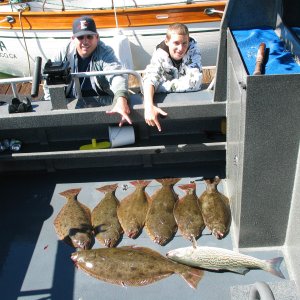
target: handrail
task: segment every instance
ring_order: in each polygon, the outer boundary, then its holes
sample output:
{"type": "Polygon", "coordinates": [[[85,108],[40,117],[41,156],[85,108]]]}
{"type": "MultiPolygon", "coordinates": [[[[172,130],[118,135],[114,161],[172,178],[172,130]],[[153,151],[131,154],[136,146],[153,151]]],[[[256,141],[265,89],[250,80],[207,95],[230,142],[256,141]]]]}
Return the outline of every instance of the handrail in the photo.
{"type": "Polygon", "coordinates": [[[85,72],[71,73],[71,76],[75,78],[89,77],[101,75],[115,75],[130,74],[135,76],[136,77],[137,77],[140,87],[141,92],[143,95],[143,84],[141,75],[136,71],[128,69],[123,69],[125,70],[121,70],[103,71],[99,71],[85,72]]]}
{"type": "MultiPolygon", "coordinates": [[[[114,75],[129,74],[133,75],[137,78],[140,85],[140,89],[142,94],[143,92],[142,78],[141,75],[137,72],[133,70],[125,69],[123,70],[102,71],[85,72],[73,73],[71,73],[71,77],[76,78],[89,77],[101,75],[114,75]]],[[[17,83],[33,82],[33,77],[31,76],[32,77],[11,78],[0,79],[0,85],[3,84],[11,84],[14,96],[14,97],[18,98],[18,94],[15,85],[17,83]]],[[[81,92],[79,89],[79,94],[81,94],[81,92]]],[[[76,84],[76,88],[78,88],[77,86],[76,84]]]]}
{"type": "Polygon", "coordinates": [[[268,284],[264,282],[257,282],[251,287],[250,291],[249,300],[254,300],[258,299],[265,300],[275,300],[274,295],[268,284]],[[260,298],[257,298],[258,297],[260,298]]]}

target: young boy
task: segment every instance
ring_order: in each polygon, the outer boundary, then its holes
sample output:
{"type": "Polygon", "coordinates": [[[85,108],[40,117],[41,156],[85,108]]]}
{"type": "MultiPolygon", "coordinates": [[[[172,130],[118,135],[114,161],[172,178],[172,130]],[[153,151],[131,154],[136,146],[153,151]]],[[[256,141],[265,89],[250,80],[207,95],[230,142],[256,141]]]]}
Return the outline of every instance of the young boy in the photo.
{"type": "Polygon", "coordinates": [[[180,23],[176,23],[169,26],[166,35],[165,40],[158,45],[155,50],[150,63],[147,67],[143,81],[144,89],[144,112],[145,122],[150,126],[156,126],[160,132],[161,128],[158,118],[159,114],[166,116],[166,112],[154,105],[154,92],[181,92],[196,91],[201,89],[202,77],[201,55],[200,50],[195,40],[189,37],[189,32],[186,25],[180,23]]]}

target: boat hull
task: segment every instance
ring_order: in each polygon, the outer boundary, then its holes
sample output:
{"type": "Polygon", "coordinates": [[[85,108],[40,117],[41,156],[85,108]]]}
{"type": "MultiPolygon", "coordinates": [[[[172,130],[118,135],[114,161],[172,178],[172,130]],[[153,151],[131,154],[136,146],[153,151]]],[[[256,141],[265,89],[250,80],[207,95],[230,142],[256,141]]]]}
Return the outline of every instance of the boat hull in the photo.
{"type": "Polygon", "coordinates": [[[133,70],[143,70],[150,61],[152,53],[156,46],[164,39],[167,26],[172,23],[177,22],[186,23],[190,30],[192,37],[198,41],[202,51],[202,63],[206,66],[215,65],[218,45],[221,14],[216,14],[209,16],[203,12],[208,6],[223,10],[227,1],[206,1],[198,4],[172,5],[139,8],[117,9],[115,15],[114,10],[109,9],[101,10],[79,10],[59,12],[25,11],[20,14],[16,12],[0,12],[0,19],[5,20],[0,23],[0,72],[6,73],[17,76],[31,76],[34,68],[35,57],[42,56],[43,64],[68,42],[72,34],[72,21],[77,17],[84,14],[92,16],[95,20],[100,37],[105,42],[113,47],[116,53],[120,53],[120,34],[127,39],[129,46],[126,56],[131,55],[133,70]],[[15,21],[10,23],[6,19],[9,15],[15,21]]]}

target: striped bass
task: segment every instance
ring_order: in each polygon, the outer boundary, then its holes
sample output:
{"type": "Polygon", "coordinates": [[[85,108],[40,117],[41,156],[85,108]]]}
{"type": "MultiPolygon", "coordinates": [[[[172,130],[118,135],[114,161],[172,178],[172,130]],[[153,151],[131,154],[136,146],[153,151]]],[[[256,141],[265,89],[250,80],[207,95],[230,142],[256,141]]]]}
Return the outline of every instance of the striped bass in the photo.
{"type": "Polygon", "coordinates": [[[196,267],[213,270],[226,270],[245,275],[251,269],[261,269],[281,278],[285,278],[280,269],[280,265],[283,259],[281,256],[270,260],[263,260],[233,251],[221,248],[202,246],[203,247],[195,246],[180,248],[172,250],[167,253],[167,257],[177,262],[196,267]]]}

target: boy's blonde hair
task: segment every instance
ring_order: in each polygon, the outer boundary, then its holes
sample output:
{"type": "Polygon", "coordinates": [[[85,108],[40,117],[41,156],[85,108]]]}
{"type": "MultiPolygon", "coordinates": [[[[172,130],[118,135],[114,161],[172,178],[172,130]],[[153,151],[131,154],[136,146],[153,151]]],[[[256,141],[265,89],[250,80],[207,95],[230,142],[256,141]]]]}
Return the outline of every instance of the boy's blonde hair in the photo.
{"type": "Polygon", "coordinates": [[[171,34],[185,35],[189,36],[189,31],[186,25],[181,23],[176,23],[169,25],[169,26],[167,30],[166,37],[168,41],[171,37],[171,34]]]}

